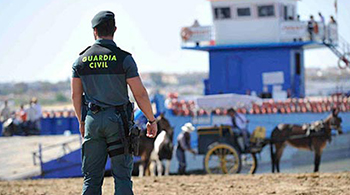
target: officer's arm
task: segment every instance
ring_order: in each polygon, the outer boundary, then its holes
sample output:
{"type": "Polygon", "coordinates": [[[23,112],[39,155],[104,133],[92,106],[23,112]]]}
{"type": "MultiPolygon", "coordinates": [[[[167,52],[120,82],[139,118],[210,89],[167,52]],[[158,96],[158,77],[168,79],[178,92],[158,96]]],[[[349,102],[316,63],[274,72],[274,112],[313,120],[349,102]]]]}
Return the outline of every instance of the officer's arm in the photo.
{"type": "Polygon", "coordinates": [[[155,120],[152,109],[148,94],[139,76],[138,76],[127,79],[128,86],[129,85],[135,99],[139,107],[148,120],[153,121],[155,120]]]}
{"type": "Polygon", "coordinates": [[[72,78],[71,83],[71,96],[75,112],[79,122],[79,123],[83,122],[81,120],[81,114],[82,98],[83,90],[82,83],[80,78],[72,78]]]}

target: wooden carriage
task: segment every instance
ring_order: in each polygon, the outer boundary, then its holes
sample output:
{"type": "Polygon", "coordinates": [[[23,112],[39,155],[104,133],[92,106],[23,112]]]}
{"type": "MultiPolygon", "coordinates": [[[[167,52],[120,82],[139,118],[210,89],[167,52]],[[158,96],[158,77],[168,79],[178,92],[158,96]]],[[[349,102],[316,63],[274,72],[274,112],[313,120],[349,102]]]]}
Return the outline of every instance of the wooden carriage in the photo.
{"type": "Polygon", "coordinates": [[[215,126],[211,127],[200,127],[197,129],[198,139],[198,153],[205,155],[204,162],[204,166],[207,173],[212,174],[222,174],[247,173],[254,174],[257,168],[258,164],[256,154],[260,152],[264,145],[264,137],[265,129],[261,127],[256,128],[251,137],[250,142],[251,147],[245,151],[243,147],[241,141],[240,143],[241,134],[233,132],[230,126],[215,126]]]}
{"type": "MultiPolygon", "coordinates": [[[[256,156],[257,153],[261,152],[264,145],[265,133],[265,128],[261,127],[257,127],[252,134],[250,140],[250,147],[244,150],[242,137],[238,131],[234,131],[230,126],[224,125],[214,126],[200,126],[197,128],[198,140],[198,153],[205,155],[204,162],[204,166],[207,173],[212,174],[221,174],[248,173],[252,174],[256,171],[258,164],[256,156]]],[[[250,104],[253,100],[249,97],[233,94],[229,94],[227,95],[216,95],[197,99],[197,103],[201,108],[210,109],[235,107],[237,103],[243,103],[250,104]]]]}

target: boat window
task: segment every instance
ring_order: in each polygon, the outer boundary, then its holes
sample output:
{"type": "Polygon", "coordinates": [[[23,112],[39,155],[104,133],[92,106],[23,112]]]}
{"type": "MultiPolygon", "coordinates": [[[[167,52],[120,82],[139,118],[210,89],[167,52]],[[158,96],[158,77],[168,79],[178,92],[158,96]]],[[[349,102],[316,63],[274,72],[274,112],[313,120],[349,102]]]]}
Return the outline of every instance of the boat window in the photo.
{"type": "Polygon", "coordinates": [[[288,7],[286,6],[284,6],[284,20],[286,20],[287,22],[288,18],[288,7]]]}
{"type": "Polygon", "coordinates": [[[249,7],[245,8],[237,8],[237,16],[240,17],[251,16],[251,11],[249,7]]]}
{"type": "Polygon", "coordinates": [[[231,18],[231,12],[230,7],[221,7],[219,8],[214,8],[215,19],[227,19],[231,18]]]}
{"type": "Polygon", "coordinates": [[[266,5],[262,6],[258,6],[258,16],[261,17],[266,17],[275,16],[275,12],[274,5],[266,5]]]}

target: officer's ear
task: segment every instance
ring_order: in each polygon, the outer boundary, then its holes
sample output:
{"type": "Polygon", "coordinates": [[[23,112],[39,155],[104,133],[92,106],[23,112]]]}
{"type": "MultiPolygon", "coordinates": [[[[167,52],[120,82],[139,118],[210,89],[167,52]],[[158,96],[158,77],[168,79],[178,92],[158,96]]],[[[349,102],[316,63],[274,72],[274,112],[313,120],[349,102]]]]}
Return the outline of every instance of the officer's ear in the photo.
{"type": "Polygon", "coordinates": [[[95,28],[94,27],[93,32],[95,38],[96,40],[98,36],[97,32],[97,28],[95,28]]]}
{"type": "Polygon", "coordinates": [[[117,28],[115,25],[115,27],[114,34],[116,32],[117,28]]]}

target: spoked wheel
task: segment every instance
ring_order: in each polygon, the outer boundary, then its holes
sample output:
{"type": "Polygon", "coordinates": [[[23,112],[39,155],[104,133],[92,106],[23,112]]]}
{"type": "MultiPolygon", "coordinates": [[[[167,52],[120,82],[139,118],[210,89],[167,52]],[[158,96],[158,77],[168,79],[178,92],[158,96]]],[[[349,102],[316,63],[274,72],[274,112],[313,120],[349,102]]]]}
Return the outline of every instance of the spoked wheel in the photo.
{"type": "Polygon", "coordinates": [[[254,174],[256,171],[258,165],[257,161],[256,154],[252,153],[248,153],[244,154],[241,154],[241,173],[252,174],[254,174]]]}
{"type": "Polygon", "coordinates": [[[239,173],[241,169],[241,160],[239,154],[235,148],[229,145],[225,144],[219,144],[209,149],[204,159],[204,165],[207,173],[210,174],[232,174],[239,173]]]}

